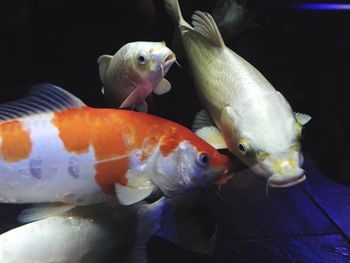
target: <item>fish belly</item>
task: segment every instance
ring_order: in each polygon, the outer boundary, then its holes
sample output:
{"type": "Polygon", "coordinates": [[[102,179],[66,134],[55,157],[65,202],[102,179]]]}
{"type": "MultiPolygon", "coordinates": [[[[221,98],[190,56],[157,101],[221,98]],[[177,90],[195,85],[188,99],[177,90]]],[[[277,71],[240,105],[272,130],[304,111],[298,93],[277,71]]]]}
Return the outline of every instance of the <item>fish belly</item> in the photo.
{"type": "MultiPolygon", "coordinates": [[[[96,202],[107,197],[101,191],[95,181],[95,159],[93,149],[89,149],[86,153],[79,154],[67,152],[59,136],[58,130],[52,123],[53,114],[47,113],[24,118],[20,120],[22,129],[26,132],[30,143],[28,154],[14,161],[2,154],[0,160],[0,202],[7,203],[26,203],[49,202],[57,202],[87,204],[96,202]]],[[[0,147],[2,153],[10,146],[4,144],[5,138],[0,137],[3,143],[0,147]]],[[[13,144],[12,149],[21,149],[21,145],[13,144]]],[[[12,155],[17,154],[15,150],[12,155]]]]}

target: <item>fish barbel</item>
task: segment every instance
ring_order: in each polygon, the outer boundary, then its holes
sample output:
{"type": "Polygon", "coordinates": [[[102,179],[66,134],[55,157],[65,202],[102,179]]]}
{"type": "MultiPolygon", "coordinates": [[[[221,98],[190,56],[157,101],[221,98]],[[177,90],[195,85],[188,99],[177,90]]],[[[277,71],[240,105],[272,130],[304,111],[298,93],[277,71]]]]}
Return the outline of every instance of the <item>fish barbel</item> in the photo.
{"type": "Polygon", "coordinates": [[[59,202],[67,205],[49,208],[66,210],[78,205],[85,205],[103,202],[116,195],[120,203],[127,205],[140,201],[160,190],[165,196],[170,197],[191,189],[201,187],[216,181],[229,172],[229,162],[226,156],[222,155],[214,148],[185,127],[171,121],[144,113],[125,110],[91,108],[82,103],[78,98],[58,87],[50,84],[38,84],[31,91],[29,96],[21,100],[0,105],[0,203],[46,203],[59,202]]]}
{"type": "Polygon", "coordinates": [[[256,173],[268,179],[268,185],[274,187],[286,187],[299,183],[305,179],[305,174],[301,166],[303,160],[301,150],[300,138],[302,126],[310,120],[310,116],[303,114],[294,114],[289,104],[280,92],[276,91],[264,76],[255,68],[245,60],[230,49],[226,47],[215,22],[210,14],[197,11],[192,16],[192,26],[185,21],[182,17],[178,0],[164,0],[167,10],[171,15],[179,29],[188,60],[193,76],[197,93],[204,107],[210,116],[205,112],[200,112],[196,117],[194,125],[198,135],[219,148],[227,148],[256,173]]]}
{"type": "Polygon", "coordinates": [[[100,78],[103,84],[102,92],[106,100],[112,107],[119,108],[130,108],[147,113],[148,106],[145,100],[152,92],[159,95],[169,92],[172,86],[164,77],[172,65],[176,60],[175,54],[165,45],[165,42],[152,42],[138,41],[128,43],[119,49],[113,56],[109,55],[103,55],[99,57],[97,61],[99,65],[99,72],[100,78]]]}

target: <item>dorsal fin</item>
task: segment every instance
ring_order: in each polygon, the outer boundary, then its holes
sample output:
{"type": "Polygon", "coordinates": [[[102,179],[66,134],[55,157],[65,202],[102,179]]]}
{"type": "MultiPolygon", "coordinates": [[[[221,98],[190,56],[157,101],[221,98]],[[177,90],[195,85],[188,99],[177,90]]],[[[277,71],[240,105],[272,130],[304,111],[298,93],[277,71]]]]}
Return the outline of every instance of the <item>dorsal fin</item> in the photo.
{"type": "Polygon", "coordinates": [[[202,12],[197,10],[192,16],[192,23],[195,31],[199,33],[204,37],[210,41],[215,45],[221,47],[225,47],[225,45],[221,35],[215,22],[212,16],[208,13],[202,12]]]}
{"type": "Polygon", "coordinates": [[[16,118],[20,118],[34,114],[56,111],[61,110],[67,108],[78,108],[85,105],[82,101],[70,93],[57,86],[47,83],[42,83],[32,86],[28,94],[25,98],[3,104],[0,105],[0,120],[2,121],[16,118]]]}

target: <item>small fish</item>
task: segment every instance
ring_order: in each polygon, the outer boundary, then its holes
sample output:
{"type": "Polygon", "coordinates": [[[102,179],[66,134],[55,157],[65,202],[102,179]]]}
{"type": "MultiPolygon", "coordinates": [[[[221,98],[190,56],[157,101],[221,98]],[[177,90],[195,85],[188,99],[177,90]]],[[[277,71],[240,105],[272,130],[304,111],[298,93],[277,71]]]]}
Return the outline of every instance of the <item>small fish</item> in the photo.
{"type": "Polygon", "coordinates": [[[146,246],[149,239],[152,235],[159,235],[163,238],[181,247],[189,244],[192,251],[199,252],[198,247],[204,253],[214,245],[210,237],[206,237],[196,221],[176,205],[176,211],[181,213],[181,219],[167,207],[172,207],[173,199],[166,199],[164,197],[151,204],[141,204],[130,206],[121,206],[113,202],[76,208],[64,214],[47,218],[18,227],[0,235],[0,263],[18,263],[29,262],[44,263],[51,262],[74,263],[128,262],[147,262],[146,246]],[[184,237],[182,242],[176,242],[176,238],[171,234],[184,237]],[[166,235],[159,233],[167,233],[166,235]]]}
{"type": "Polygon", "coordinates": [[[217,148],[227,148],[256,173],[268,179],[267,184],[272,187],[287,187],[303,181],[306,177],[301,167],[303,160],[300,141],[302,127],[312,118],[307,115],[293,112],[290,105],[280,92],[276,91],[261,73],[241,57],[226,47],[216,24],[210,14],[197,11],[192,16],[193,27],[186,22],[182,17],[178,0],[165,0],[166,8],[175,21],[180,31],[188,60],[193,74],[196,90],[202,104],[208,112],[202,111],[197,115],[193,127],[198,135],[208,141],[217,148]]]}
{"type": "Polygon", "coordinates": [[[142,41],[129,43],[120,48],[113,56],[109,55],[103,55],[98,58],[97,62],[99,65],[99,72],[100,78],[103,84],[102,92],[110,105],[116,108],[130,108],[138,111],[147,112],[148,106],[145,100],[152,92],[158,95],[161,95],[170,91],[171,85],[164,77],[172,65],[176,60],[175,54],[165,45],[165,42],[143,42],[142,41]]]}
{"type": "Polygon", "coordinates": [[[228,158],[196,135],[191,130],[171,121],[144,113],[126,110],[90,108],[71,94],[56,86],[49,84],[38,84],[32,88],[29,96],[21,100],[0,105],[0,201],[4,203],[60,203],[56,205],[40,206],[25,211],[21,216],[21,221],[30,221],[57,213],[61,213],[79,205],[88,205],[106,201],[116,196],[120,203],[126,205],[138,202],[159,191],[169,197],[218,181],[223,176],[230,174],[228,158]]]}

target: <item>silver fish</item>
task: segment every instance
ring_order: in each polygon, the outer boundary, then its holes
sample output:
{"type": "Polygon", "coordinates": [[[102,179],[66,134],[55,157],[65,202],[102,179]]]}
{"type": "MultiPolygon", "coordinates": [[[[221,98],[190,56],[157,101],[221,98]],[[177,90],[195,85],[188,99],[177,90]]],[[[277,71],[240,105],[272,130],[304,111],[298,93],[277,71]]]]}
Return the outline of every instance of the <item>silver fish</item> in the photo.
{"type": "Polygon", "coordinates": [[[107,101],[112,107],[121,108],[132,108],[143,112],[147,112],[148,108],[145,98],[153,92],[158,95],[166,93],[170,91],[171,85],[164,77],[172,65],[176,60],[175,54],[165,45],[165,42],[143,42],[139,41],[128,43],[120,48],[113,56],[109,55],[103,55],[98,58],[97,62],[99,65],[99,73],[103,86],[102,91],[107,101]]]}
{"type": "Polygon", "coordinates": [[[287,187],[303,181],[306,177],[301,167],[303,160],[300,141],[302,126],[310,120],[310,116],[303,114],[294,114],[289,104],[280,92],[276,91],[264,76],[255,68],[245,60],[230,49],[226,47],[215,22],[210,14],[197,11],[192,16],[193,27],[184,20],[181,13],[179,4],[177,0],[165,0],[166,7],[178,26],[195,83],[197,93],[203,105],[208,112],[210,117],[204,112],[200,112],[197,116],[193,127],[198,135],[209,142],[217,148],[227,148],[256,173],[268,179],[267,184],[272,187],[287,187]]]}
{"type": "Polygon", "coordinates": [[[68,213],[62,215],[50,217],[18,227],[0,235],[0,263],[20,263],[27,262],[46,263],[50,262],[71,263],[89,263],[112,262],[147,262],[146,246],[149,239],[152,235],[157,235],[179,246],[204,255],[212,253],[215,239],[208,237],[201,228],[185,210],[189,207],[188,202],[193,205],[192,196],[187,196],[178,200],[162,198],[151,204],[144,204],[129,206],[119,206],[112,202],[76,208],[68,213]],[[197,230],[192,232],[192,228],[197,230]]]}

